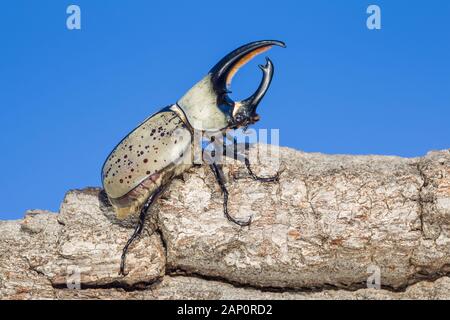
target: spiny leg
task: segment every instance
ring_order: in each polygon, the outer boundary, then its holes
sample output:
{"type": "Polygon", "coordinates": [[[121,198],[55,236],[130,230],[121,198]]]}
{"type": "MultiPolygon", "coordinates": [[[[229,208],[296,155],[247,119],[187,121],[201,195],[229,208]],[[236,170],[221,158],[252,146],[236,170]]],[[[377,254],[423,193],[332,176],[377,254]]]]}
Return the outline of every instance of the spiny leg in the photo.
{"type": "Polygon", "coordinates": [[[132,243],[141,233],[143,229],[146,217],[149,209],[163,189],[163,187],[159,187],[147,200],[141,209],[138,223],[132,235],[128,240],[122,251],[121,261],[119,275],[126,275],[125,271],[125,267],[126,257],[129,247],[132,243]]]}
{"type": "Polygon", "coordinates": [[[245,156],[245,159],[244,159],[247,170],[249,174],[254,180],[262,182],[277,182],[282,172],[283,171],[278,171],[274,176],[266,177],[262,177],[258,176],[252,171],[250,162],[247,156],[245,156]]]}
{"type": "MultiPolygon", "coordinates": [[[[245,150],[244,154],[242,154],[238,153],[238,149],[237,140],[235,136],[233,139],[233,155],[234,159],[239,160],[239,158],[243,159],[246,167],[249,174],[255,181],[266,182],[275,182],[279,181],[279,178],[282,172],[283,171],[279,171],[273,176],[265,177],[261,177],[255,174],[251,168],[251,164],[249,158],[248,159],[249,144],[246,140],[245,145],[245,150]]],[[[226,147],[224,147],[224,156],[226,153],[226,147]]]]}
{"type": "Polygon", "coordinates": [[[216,163],[212,163],[210,166],[216,178],[216,179],[220,186],[224,196],[224,200],[223,204],[224,214],[228,220],[239,225],[240,226],[247,226],[251,224],[252,217],[251,219],[251,217],[246,221],[239,220],[234,218],[229,214],[228,209],[228,197],[229,195],[225,185],[225,183],[223,179],[223,172],[221,168],[216,163]]]}

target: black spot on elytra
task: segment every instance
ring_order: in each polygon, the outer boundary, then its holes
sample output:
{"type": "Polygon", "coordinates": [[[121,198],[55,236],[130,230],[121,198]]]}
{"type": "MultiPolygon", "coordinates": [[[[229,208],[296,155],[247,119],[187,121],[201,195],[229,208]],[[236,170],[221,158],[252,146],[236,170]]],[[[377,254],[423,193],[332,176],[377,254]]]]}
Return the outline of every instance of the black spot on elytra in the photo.
{"type": "Polygon", "coordinates": [[[119,182],[122,183],[124,182],[123,179],[120,179],[119,182]]]}
{"type": "Polygon", "coordinates": [[[148,159],[144,159],[143,162],[146,163],[148,162],[148,159]]]}
{"type": "Polygon", "coordinates": [[[150,171],[146,171],[146,173],[148,176],[151,172],[150,171]]]}

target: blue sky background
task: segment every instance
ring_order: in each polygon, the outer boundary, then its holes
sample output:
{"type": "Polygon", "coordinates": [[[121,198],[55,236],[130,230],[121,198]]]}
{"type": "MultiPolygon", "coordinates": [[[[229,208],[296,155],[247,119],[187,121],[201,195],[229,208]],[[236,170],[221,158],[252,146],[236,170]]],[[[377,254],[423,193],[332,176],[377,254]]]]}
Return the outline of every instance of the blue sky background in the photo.
{"type": "MultiPolygon", "coordinates": [[[[174,102],[229,51],[247,42],[263,39],[278,39],[287,42],[288,49],[275,48],[268,52],[276,67],[272,86],[258,109],[262,119],[256,128],[280,128],[280,144],[311,152],[361,154],[385,154],[411,157],[424,155],[428,150],[450,148],[450,1],[359,1],[355,0],[327,1],[136,1],[112,0],[34,1],[10,0],[1,2],[0,11],[0,169],[0,219],[21,218],[26,209],[37,208],[57,211],[67,189],[100,186],[100,169],[105,158],[118,141],[146,117],[162,107],[174,102]],[[80,5],[82,12],[82,31],[69,31],[66,27],[66,7],[71,4],[80,5]],[[366,28],[366,8],[371,4],[380,5],[382,12],[382,31],[371,31],[366,28]]],[[[241,71],[232,83],[233,99],[243,98],[253,91],[259,82],[260,72],[256,65],[264,61],[264,57],[258,57],[241,71]]]]}

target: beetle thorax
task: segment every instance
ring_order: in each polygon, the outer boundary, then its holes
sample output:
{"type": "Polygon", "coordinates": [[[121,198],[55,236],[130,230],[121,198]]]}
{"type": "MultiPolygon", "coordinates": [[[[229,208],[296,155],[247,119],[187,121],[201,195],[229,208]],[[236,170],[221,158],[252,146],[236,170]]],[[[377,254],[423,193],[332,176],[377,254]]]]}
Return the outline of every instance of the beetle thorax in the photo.
{"type": "Polygon", "coordinates": [[[229,124],[232,111],[232,107],[225,104],[218,106],[217,95],[214,91],[210,73],[208,74],[188,91],[177,103],[179,107],[183,110],[191,127],[197,130],[216,131],[226,128],[229,124]]]}

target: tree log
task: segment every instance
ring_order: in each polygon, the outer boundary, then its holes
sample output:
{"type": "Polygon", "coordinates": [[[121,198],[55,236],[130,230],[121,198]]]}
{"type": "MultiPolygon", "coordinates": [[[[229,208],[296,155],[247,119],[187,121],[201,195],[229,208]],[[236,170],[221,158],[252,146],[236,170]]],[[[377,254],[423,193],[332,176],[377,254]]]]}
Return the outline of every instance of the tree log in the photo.
{"type": "MultiPolygon", "coordinates": [[[[28,211],[22,220],[0,222],[0,299],[24,299],[37,298],[70,299],[74,298],[163,299],[203,298],[212,299],[254,298],[265,299],[419,299],[450,298],[450,150],[431,152],[420,158],[404,158],[389,156],[353,156],[304,153],[287,148],[278,148],[283,170],[278,183],[264,183],[252,180],[248,175],[244,165],[238,161],[228,161],[224,168],[229,192],[229,207],[231,215],[244,219],[252,215],[252,225],[241,227],[227,220],[223,214],[223,196],[208,166],[195,167],[173,181],[149,213],[145,231],[130,248],[126,268],[129,273],[125,277],[118,274],[122,248],[132,232],[137,217],[118,221],[102,190],[94,188],[68,191],[58,214],[39,210],[28,211]],[[381,289],[367,289],[367,281],[379,276],[381,289]]],[[[259,161],[252,166],[258,175],[271,175],[278,169],[272,156],[260,151],[263,146],[259,145],[250,149],[259,161]]]]}

